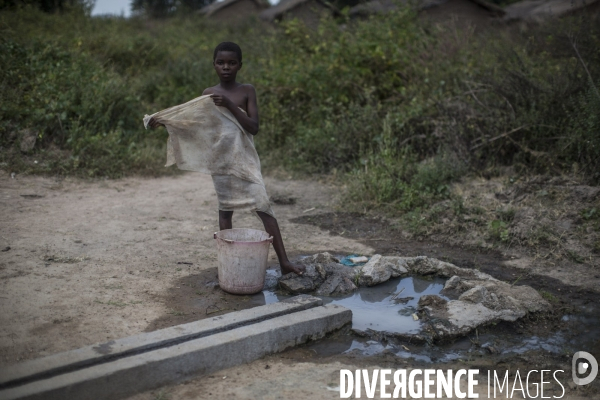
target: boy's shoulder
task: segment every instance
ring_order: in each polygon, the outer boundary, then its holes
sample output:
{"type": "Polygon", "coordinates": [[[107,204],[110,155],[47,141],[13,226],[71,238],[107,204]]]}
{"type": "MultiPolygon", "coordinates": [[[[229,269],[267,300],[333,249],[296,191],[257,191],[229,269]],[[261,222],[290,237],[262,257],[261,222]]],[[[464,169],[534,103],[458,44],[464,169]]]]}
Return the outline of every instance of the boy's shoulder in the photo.
{"type": "MultiPolygon", "coordinates": [[[[248,83],[241,83],[234,89],[237,91],[242,91],[246,93],[255,93],[256,91],[253,85],[248,83]]],[[[221,92],[222,94],[223,90],[219,84],[205,89],[201,95],[217,94],[221,92]]]]}

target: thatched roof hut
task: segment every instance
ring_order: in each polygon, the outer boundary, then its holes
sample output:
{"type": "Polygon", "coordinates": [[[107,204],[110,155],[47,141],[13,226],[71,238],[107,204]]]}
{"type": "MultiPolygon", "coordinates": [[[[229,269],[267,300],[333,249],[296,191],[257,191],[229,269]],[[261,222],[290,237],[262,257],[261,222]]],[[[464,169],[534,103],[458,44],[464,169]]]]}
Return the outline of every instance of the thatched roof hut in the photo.
{"type": "Polygon", "coordinates": [[[325,0],[281,0],[278,4],[267,9],[261,12],[258,16],[263,20],[271,22],[283,20],[287,20],[296,18],[304,22],[305,25],[314,28],[318,25],[320,19],[326,16],[339,15],[339,11],[333,6],[325,0]]]}
{"type": "MultiPolygon", "coordinates": [[[[454,19],[461,23],[480,25],[488,24],[490,19],[495,19],[505,14],[501,7],[499,7],[485,0],[422,0],[414,3],[419,13],[420,17],[429,19],[438,23],[454,19]]],[[[350,17],[363,17],[374,14],[386,13],[395,9],[400,4],[408,4],[408,0],[374,0],[369,2],[357,5],[350,10],[350,17]]]]}
{"type": "Polygon", "coordinates": [[[246,18],[251,15],[255,15],[269,6],[269,3],[265,0],[223,0],[225,1],[214,2],[211,4],[202,8],[199,13],[209,18],[222,21],[239,21],[246,18]]]}
{"type": "Polygon", "coordinates": [[[527,0],[518,2],[505,7],[506,14],[503,20],[510,21],[516,21],[539,22],[552,17],[560,17],[581,12],[590,13],[596,13],[600,12],[600,0],[527,0]]]}

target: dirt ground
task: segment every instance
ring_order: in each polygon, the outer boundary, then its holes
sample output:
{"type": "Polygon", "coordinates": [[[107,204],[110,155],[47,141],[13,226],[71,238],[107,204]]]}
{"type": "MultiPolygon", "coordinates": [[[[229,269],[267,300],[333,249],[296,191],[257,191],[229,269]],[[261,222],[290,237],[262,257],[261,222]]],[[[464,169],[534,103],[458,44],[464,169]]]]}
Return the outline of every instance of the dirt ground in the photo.
{"type": "MultiPolygon", "coordinates": [[[[212,233],[218,230],[215,194],[210,177],[196,173],[152,179],[135,177],[118,180],[94,181],[14,176],[0,171],[0,364],[0,368],[63,351],[257,305],[244,296],[232,296],[213,288],[216,277],[216,249],[212,233]]],[[[456,235],[435,230],[437,241],[419,240],[419,236],[398,228],[398,222],[363,215],[343,213],[336,210],[339,188],[322,182],[266,179],[267,190],[276,201],[274,206],[288,251],[292,257],[326,251],[339,254],[427,255],[452,262],[460,266],[479,269],[501,279],[518,284],[529,284],[554,299],[558,313],[565,308],[585,307],[596,303],[600,289],[600,272],[595,254],[579,250],[590,262],[537,256],[528,249],[516,246],[499,251],[474,234],[470,243],[456,243],[456,235]]],[[[300,348],[185,383],[136,395],[131,400],[216,398],[267,399],[340,398],[334,384],[339,381],[339,369],[348,366],[405,368],[407,361],[385,355],[371,358],[341,356],[317,357],[310,349],[300,348]]],[[[535,366],[536,362],[568,367],[568,359],[546,355],[510,361],[513,365],[535,366]]],[[[260,222],[251,213],[235,213],[233,226],[261,228],[260,222]]],[[[561,320],[549,318],[545,324],[531,323],[521,329],[555,330],[561,320]]],[[[592,398],[598,393],[569,388],[567,399],[592,398]]],[[[485,368],[493,368],[505,360],[491,358],[482,362],[485,368]]],[[[596,339],[592,354],[600,357],[600,345],[596,339]]],[[[476,189],[463,188],[465,192],[485,192],[472,182],[476,189]]],[[[492,195],[490,201],[503,203],[504,198],[492,195]]],[[[270,252],[270,265],[276,267],[275,254],[270,252]]]]}
{"type": "MultiPolygon", "coordinates": [[[[218,229],[215,193],[210,176],[194,173],[187,173],[179,176],[154,179],[130,178],[121,180],[99,181],[58,180],[44,177],[10,177],[7,173],[0,176],[0,283],[0,367],[107,340],[123,337],[196,318],[193,313],[181,309],[170,298],[177,298],[177,291],[189,289],[193,298],[202,298],[202,290],[210,295],[212,291],[184,286],[186,280],[195,281],[194,276],[210,269],[216,270],[216,247],[212,234],[218,229]]],[[[335,197],[335,189],[319,183],[267,180],[270,196],[298,198],[293,205],[273,205],[289,254],[310,254],[318,251],[333,250],[343,253],[351,252],[372,253],[373,249],[352,239],[330,235],[327,231],[308,225],[289,222],[292,217],[319,213],[328,208],[335,197]]],[[[249,212],[234,214],[234,227],[262,228],[260,221],[249,212]]],[[[207,304],[192,311],[202,314],[211,303],[207,304]]],[[[276,264],[275,253],[270,251],[271,261],[276,264]]]]}

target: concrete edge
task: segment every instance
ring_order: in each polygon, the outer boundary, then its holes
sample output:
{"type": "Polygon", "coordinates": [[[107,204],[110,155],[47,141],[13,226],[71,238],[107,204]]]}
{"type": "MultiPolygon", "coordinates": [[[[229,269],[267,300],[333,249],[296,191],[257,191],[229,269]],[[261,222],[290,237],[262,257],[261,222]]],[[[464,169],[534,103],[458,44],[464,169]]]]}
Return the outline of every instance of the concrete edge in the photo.
{"type": "Polygon", "coordinates": [[[279,302],[230,313],[185,324],[97,344],[25,362],[4,368],[0,372],[0,390],[6,388],[33,381],[47,378],[86,367],[149,351],[221,332],[288,314],[297,312],[322,305],[322,299],[304,294],[279,302]]]}
{"type": "Polygon", "coordinates": [[[185,380],[195,375],[209,373],[240,364],[250,362],[262,357],[308,341],[318,339],[352,321],[352,312],[342,306],[330,304],[322,307],[313,308],[227,331],[211,336],[188,341],[174,346],[155,350],[57,376],[53,378],[34,382],[18,387],[0,391],[0,399],[5,400],[25,399],[30,400],[77,399],[86,400],[120,399],[142,391],[185,380]]]}

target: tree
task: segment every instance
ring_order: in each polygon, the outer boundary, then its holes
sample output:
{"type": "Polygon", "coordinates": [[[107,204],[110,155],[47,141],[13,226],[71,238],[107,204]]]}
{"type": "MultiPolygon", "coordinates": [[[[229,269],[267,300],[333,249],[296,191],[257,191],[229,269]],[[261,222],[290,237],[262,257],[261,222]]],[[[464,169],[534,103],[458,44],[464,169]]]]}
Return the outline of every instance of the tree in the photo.
{"type": "Polygon", "coordinates": [[[92,10],[96,0],[0,0],[0,10],[5,9],[12,9],[20,7],[29,6],[35,7],[45,12],[51,13],[58,12],[62,12],[68,9],[78,8],[88,13],[92,10]]]}

